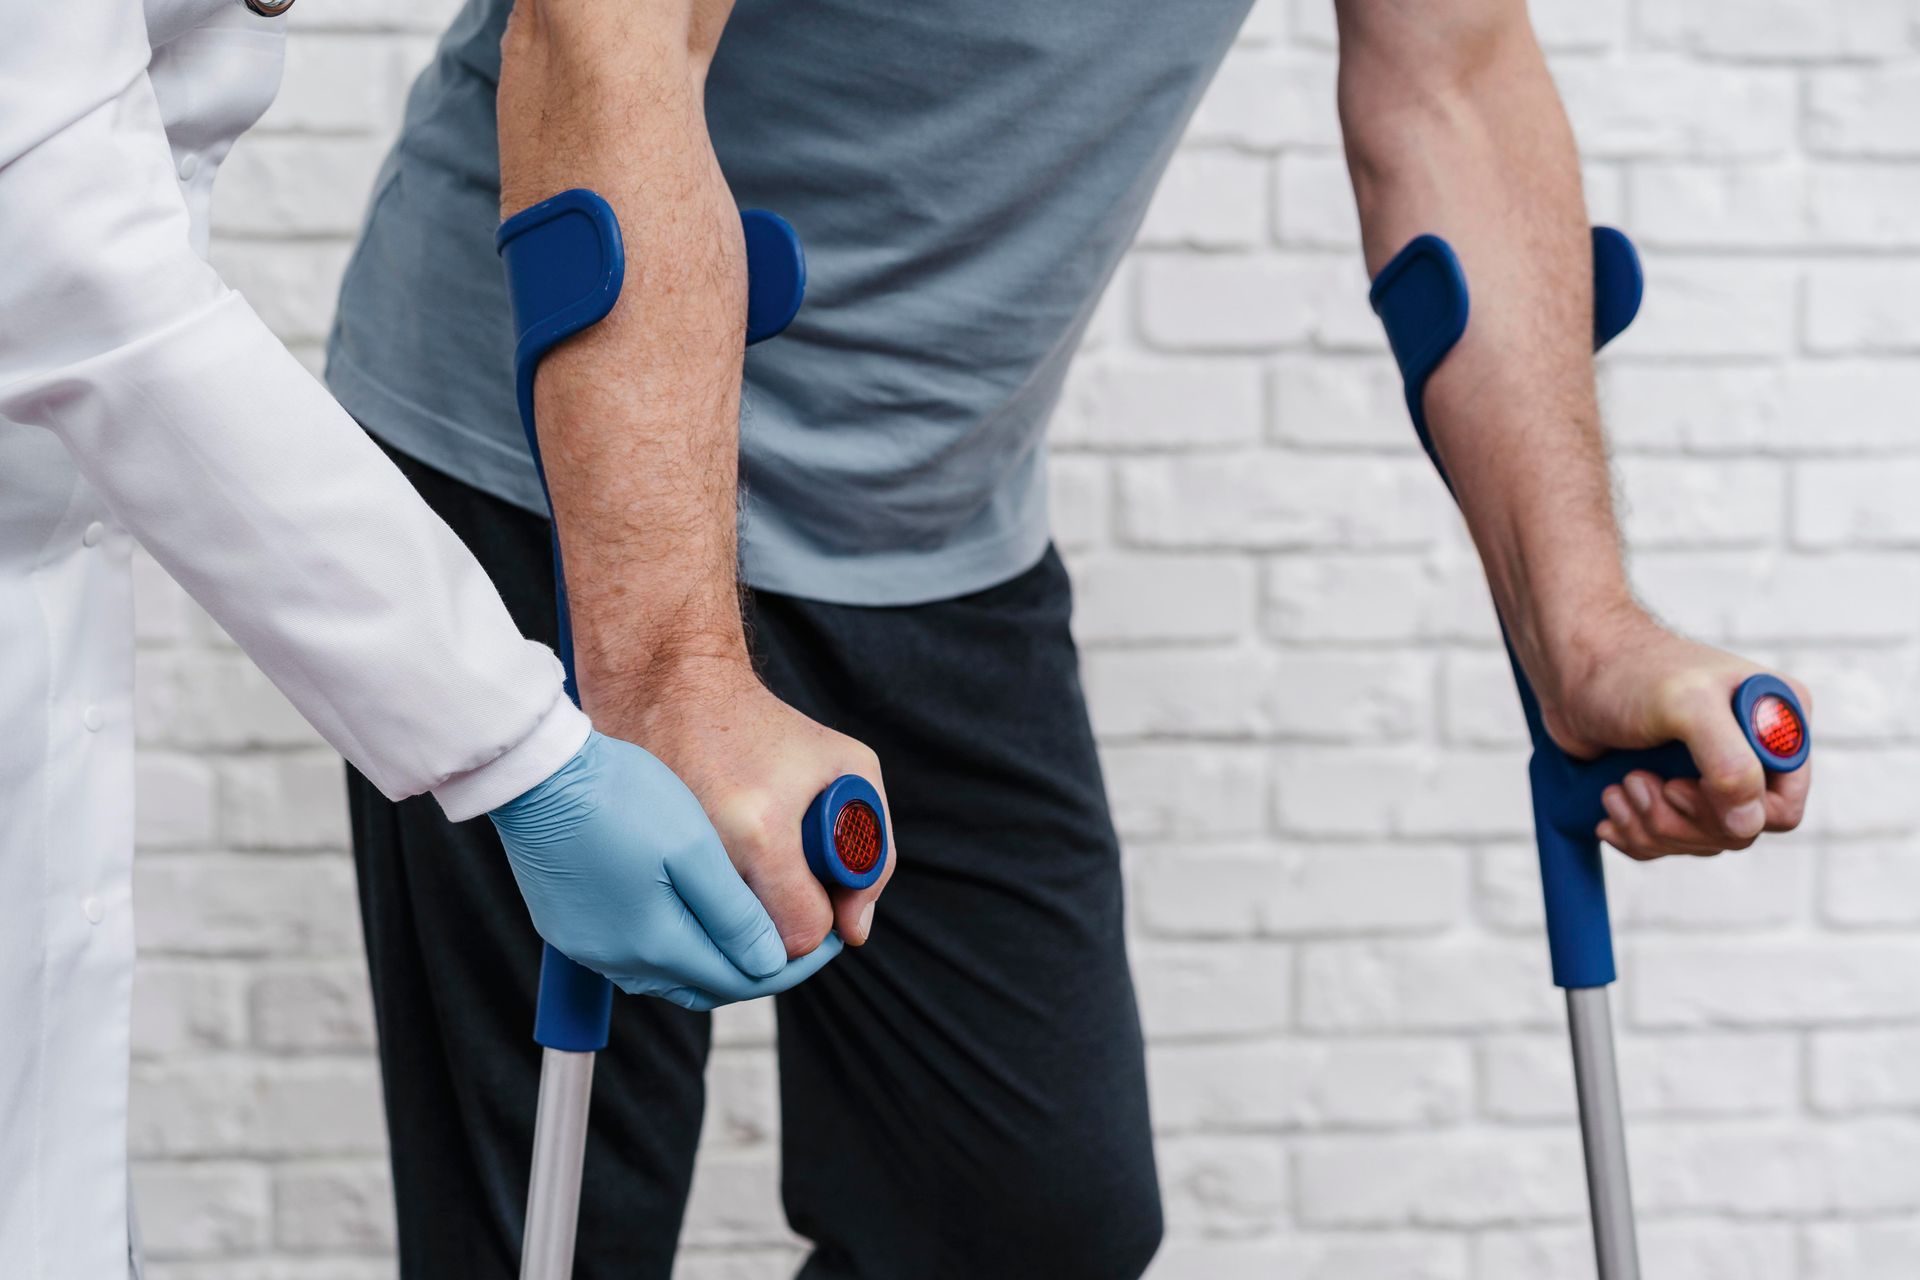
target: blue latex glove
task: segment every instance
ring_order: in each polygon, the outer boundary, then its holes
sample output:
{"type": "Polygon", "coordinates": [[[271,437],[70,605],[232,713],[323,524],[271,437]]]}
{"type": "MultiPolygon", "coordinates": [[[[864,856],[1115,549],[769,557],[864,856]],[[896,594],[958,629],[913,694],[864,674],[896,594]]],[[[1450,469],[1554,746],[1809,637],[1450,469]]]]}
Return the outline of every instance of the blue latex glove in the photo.
{"type": "Polygon", "coordinates": [[[599,972],[628,993],[659,996],[691,1010],[782,992],[810,976],[841,951],[842,940],[834,933],[808,955],[790,962],[771,917],[736,871],[697,798],[671,770],[639,746],[592,731],[580,751],[547,780],[490,813],[538,933],[579,964],[599,972]]]}

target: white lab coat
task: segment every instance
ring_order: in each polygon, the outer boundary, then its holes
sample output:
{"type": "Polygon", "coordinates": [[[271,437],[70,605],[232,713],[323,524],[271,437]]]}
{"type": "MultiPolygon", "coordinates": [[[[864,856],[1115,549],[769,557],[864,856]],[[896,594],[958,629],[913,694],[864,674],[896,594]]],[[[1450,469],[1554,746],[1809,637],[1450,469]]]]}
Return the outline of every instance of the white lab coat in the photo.
{"type": "Polygon", "coordinates": [[[478,815],[548,776],[585,740],[587,721],[564,697],[554,655],[520,638],[491,584],[452,534],[202,257],[213,173],[232,142],[269,104],[281,75],[282,24],[226,0],[0,0],[0,1275],[38,1280],[117,1280],[129,1268],[125,1170],[133,775],[129,558],[136,536],[232,635],[326,738],[390,797],[432,791],[455,819],[478,815]]]}

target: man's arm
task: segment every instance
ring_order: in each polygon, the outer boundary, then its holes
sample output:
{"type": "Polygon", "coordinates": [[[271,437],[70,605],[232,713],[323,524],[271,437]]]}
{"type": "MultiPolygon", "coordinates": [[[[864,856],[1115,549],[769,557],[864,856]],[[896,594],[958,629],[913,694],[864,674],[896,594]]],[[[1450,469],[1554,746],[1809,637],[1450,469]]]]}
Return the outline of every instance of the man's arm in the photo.
{"type": "Polygon", "coordinates": [[[1790,830],[1802,817],[1810,771],[1767,777],[1728,711],[1732,691],[1756,665],[1666,632],[1631,596],[1622,561],[1591,361],[1592,257],[1577,154],[1569,125],[1521,0],[1337,0],[1341,48],[1339,107],[1370,274],[1419,233],[1440,234],[1456,248],[1473,291],[1473,316],[1466,335],[1428,383],[1428,420],[1486,569],[1493,595],[1556,742],[1577,756],[1682,739],[1701,768],[1702,781],[1667,781],[1639,772],[1608,792],[1601,837],[1637,858],[1745,847],[1765,829],[1790,830]]]}
{"type": "Polygon", "coordinates": [[[771,913],[793,956],[809,952],[835,923],[848,943],[864,943],[883,881],[867,891],[826,893],[807,871],[798,841],[802,814],[813,795],[843,772],[882,780],[872,752],[786,707],[758,683],[743,635],[736,567],[738,424],[746,306],[746,262],[738,211],[713,153],[704,119],[703,85],[732,0],[518,0],[505,35],[499,101],[503,216],[571,187],[590,187],[610,202],[620,221],[628,261],[624,293],[608,318],[558,347],[543,363],[535,389],[541,449],[565,561],[582,702],[599,727],[648,748],[688,783],[708,811],[738,869],[771,913]]]}

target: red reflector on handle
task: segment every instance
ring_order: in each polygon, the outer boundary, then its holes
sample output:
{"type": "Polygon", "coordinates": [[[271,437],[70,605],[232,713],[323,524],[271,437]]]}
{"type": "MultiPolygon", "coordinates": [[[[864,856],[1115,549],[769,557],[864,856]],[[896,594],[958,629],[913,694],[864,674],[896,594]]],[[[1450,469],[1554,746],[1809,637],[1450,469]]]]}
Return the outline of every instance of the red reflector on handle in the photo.
{"type": "Polygon", "coordinates": [[[1764,748],[1777,757],[1784,759],[1794,756],[1800,749],[1804,740],[1804,729],[1795,710],[1779,697],[1769,694],[1758,699],[1753,706],[1752,721],[1755,736],[1764,748]]]}
{"type": "Polygon", "coordinates": [[[873,809],[863,801],[853,800],[844,805],[835,819],[833,834],[834,850],[842,864],[853,874],[863,874],[874,866],[880,852],[880,832],[878,816],[873,809]]]}

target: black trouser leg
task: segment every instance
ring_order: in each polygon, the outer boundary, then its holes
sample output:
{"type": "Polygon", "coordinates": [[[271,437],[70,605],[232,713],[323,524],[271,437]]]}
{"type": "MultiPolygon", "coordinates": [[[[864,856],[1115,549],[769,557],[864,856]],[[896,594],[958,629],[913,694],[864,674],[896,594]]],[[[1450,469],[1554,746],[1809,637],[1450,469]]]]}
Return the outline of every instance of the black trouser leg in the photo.
{"type": "MultiPolygon", "coordinates": [[[[1143,1271],[1160,1233],[1138,1020],[1124,951],[1119,859],[1077,678],[1066,573],[1053,554],[1011,583],[956,600],[906,608],[854,609],[756,592],[750,601],[751,642],[768,686],[796,708],[873,746],[884,766],[901,860],[865,949],[849,952],[779,1003],[784,1198],[791,1225],[816,1243],[803,1274],[815,1280],[1129,1279],[1143,1271]]],[[[391,806],[355,779],[355,838],[383,1046],[405,1276],[509,1275],[522,1209],[538,1067],[529,1033],[539,949],[488,823],[450,826],[428,799],[391,806]]],[[[655,1001],[617,1000],[613,1044],[598,1066],[580,1237],[581,1277],[667,1276],[698,1133],[708,1021],[655,1001]]],[[[546,523],[403,458],[403,469],[489,568],[525,633],[552,641],[546,523]]]]}

